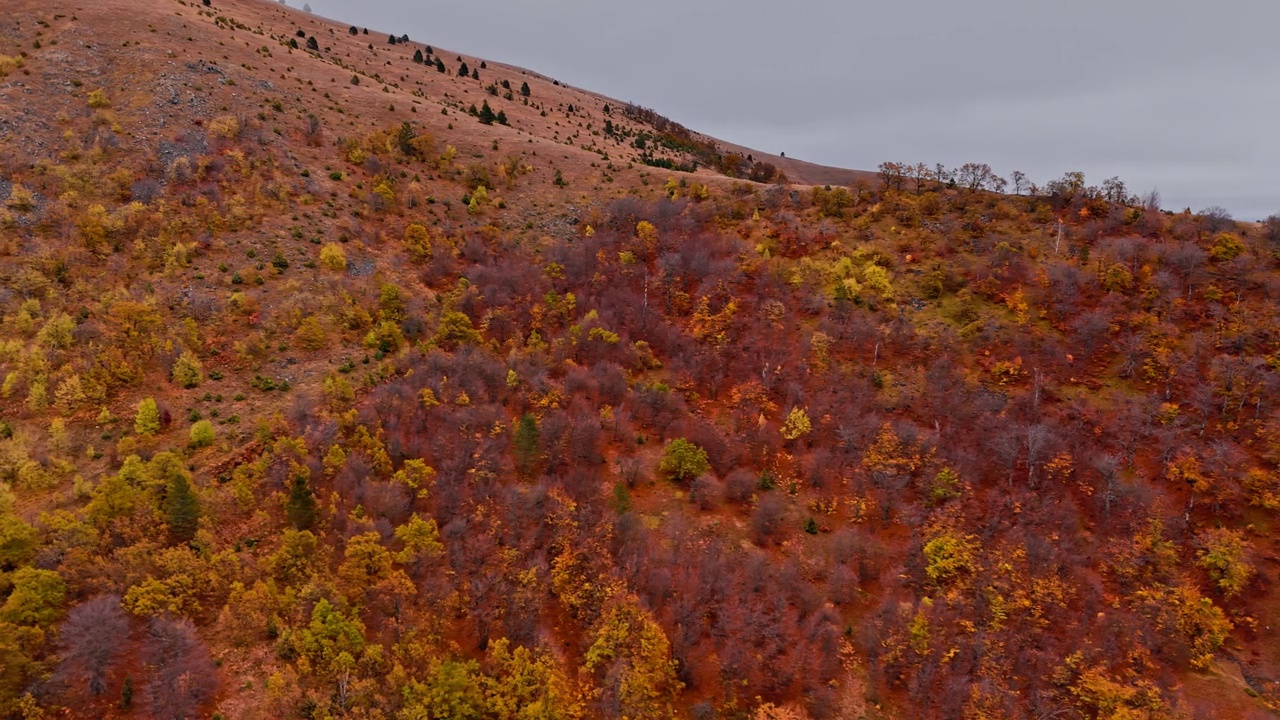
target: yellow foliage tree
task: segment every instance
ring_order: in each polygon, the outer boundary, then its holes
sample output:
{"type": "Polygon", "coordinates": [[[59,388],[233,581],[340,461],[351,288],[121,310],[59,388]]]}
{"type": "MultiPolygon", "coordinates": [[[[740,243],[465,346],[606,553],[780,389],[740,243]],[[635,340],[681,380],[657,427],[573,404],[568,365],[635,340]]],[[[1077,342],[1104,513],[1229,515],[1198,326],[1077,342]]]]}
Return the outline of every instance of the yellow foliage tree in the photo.
{"type": "Polygon", "coordinates": [[[608,608],[593,632],[593,640],[584,657],[583,669],[590,674],[603,673],[616,684],[615,691],[622,720],[646,720],[673,717],[672,699],[682,686],[675,676],[675,664],[670,655],[670,643],[660,627],[638,604],[633,597],[617,600],[608,608]]]}
{"type": "Polygon", "coordinates": [[[345,253],[341,245],[334,243],[327,243],[320,249],[319,260],[322,265],[327,268],[334,271],[342,271],[346,269],[347,265],[347,261],[345,253]]]}
{"type": "Polygon", "coordinates": [[[404,235],[404,244],[407,252],[416,260],[423,261],[432,258],[432,252],[429,231],[423,224],[413,223],[406,227],[404,235]]]}
{"type": "Polygon", "coordinates": [[[973,536],[960,534],[950,530],[943,530],[936,533],[922,548],[926,563],[925,571],[929,578],[940,585],[948,584],[976,571],[978,566],[976,558],[978,547],[973,536]]]}
{"type": "Polygon", "coordinates": [[[1220,528],[1207,531],[1202,538],[1203,548],[1199,554],[1198,564],[1205,569],[1224,596],[1230,597],[1241,592],[1255,572],[1247,557],[1252,546],[1240,531],[1220,528]]]}
{"type": "Polygon", "coordinates": [[[812,424],[809,416],[806,410],[800,407],[793,407],[789,413],[784,423],[782,430],[782,434],[785,439],[792,441],[809,434],[812,429],[812,424]]]}
{"type": "Polygon", "coordinates": [[[137,408],[134,427],[136,434],[146,436],[153,435],[159,432],[161,428],[161,423],[159,411],[156,401],[149,397],[141,401],[137,408]]]}
{"type": "Polygon", "coordinates": [[[173,382],[183,388],[193,388],[198,386],[204,379],[203,367],[196,355],[190,351],[184,351],[174,364],[171,374],[173,382]]]}

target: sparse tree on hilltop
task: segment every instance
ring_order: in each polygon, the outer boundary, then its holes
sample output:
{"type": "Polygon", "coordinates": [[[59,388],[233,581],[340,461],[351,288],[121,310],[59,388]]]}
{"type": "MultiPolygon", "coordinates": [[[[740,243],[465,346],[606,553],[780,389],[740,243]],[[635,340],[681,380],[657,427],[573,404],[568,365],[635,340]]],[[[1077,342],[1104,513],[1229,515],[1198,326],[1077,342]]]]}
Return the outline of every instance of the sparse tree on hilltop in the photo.
{"type": "Polygon", "coordinates": [[[997,177],[987,163],[966,163],[959,168],[957,178],[959,184],[972,192],[993,188],[997,177]]]}
{"type": "Polygon", "coordinates": [[[894,190],[901,191],[904,187],[907,176],[907,170],[908,166],[901,163],[893,162],[882,162],[879,167],[879,173],[882,185],[887,190],[894,190]]]}
{"type": "Polygon", "coordinates": [[[1024,191],[1029,190],[1029,181],[1027,175],[1021,171],[1015,169],[1011,176],[1013,187],[1016,195],[1022,195],[1024,191]]]}

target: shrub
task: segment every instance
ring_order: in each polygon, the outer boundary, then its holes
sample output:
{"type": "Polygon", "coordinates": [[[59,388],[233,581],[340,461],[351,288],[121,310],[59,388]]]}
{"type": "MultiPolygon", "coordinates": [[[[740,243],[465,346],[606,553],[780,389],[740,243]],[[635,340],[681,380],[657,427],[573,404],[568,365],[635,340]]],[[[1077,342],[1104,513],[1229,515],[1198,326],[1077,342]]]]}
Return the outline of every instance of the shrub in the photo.
{"type": "Polygon", "coordinates": [[[677,438],[666,445],[659,466],[660,471],[667,475],[673,480],[682,481],[690,480],[709,471],[710,467],[706,452],[695,444],[683,438],[677,438]]]}
{"type": "Polygon", "coordinates": [[[327,343],[327,335],[323,326],[319,319],[313,315],[302,321],[295,333],[295,337],[301,347],[305,350],[313,352],[323,349],[327,343]]]}
{"type": "Polygon", "coordinates": [[[10,208],[19,212],[28,212],[36,207],[36,201],[34,193],[24,185],[15,183],[11,188],[9,197],[5,204],[10,208]]]}
{"type": "Polygon", "coordinates": [[[111,103],[103,90],[100,88],[89,93],[88,100],[88,104],[90,108],[99,109],[111,108],[111,103]]]}
{"type": "Polygon", "coordinates": [[[345,270],[347,266],[347,260],[343,248],[338,243],[329,243],[322,246],[319,256],[319,260],[322,265],[330,270],[339,271],[345,270]]]}
{"type": "Polygon", "coordinates": [[[202,365],[196,355],[190,351],[185,351],[178,359],[173,366],[171,374],[173,382],[184,388],[193,388],[198,386],[204,378],[202,365]]]}
{"type": "Polygon", "coordinates": [[[241,128],[239,120],[235,116],[227,115],[223,115],[215,118],[209,121],[208,126],[209,131],[212,135],[228,139],[234,139],[240,134],[241,128]]]}
{"type": "Polygon", "coordinates": [[[20,56],[8,56],[0,55],[0,78],[3,78],[13,71],[22,67],[24,63],[24,59],[20,56]]]}
{"type": "Polygon", "coordinates": [[[215,428],[209,420],[200,420],[191,426],[189,434],[189,446],[193,448],[200,448],[212,445],[216,438],[215,428]]]}
{"type": "Polygon", "coordinates": [[[156,402],[153,398],[147,397],[139,403],[135,420],[135,432],[139,435],[148,436],[156,434],[161,428],[161,422],[160,413],[156,402]]]}

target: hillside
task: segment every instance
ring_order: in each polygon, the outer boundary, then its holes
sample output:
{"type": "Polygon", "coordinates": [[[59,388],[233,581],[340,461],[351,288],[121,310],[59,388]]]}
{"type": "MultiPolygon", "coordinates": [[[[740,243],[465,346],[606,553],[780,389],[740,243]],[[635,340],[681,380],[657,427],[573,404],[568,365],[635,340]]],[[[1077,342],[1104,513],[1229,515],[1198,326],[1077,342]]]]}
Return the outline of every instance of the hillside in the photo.
{"type": "Polygon", "coordinates": [[[709,138],[651,111],[383,29],[344,26],[263,0],[107,0],[93,4],[9,0],[0,29],[0,718],[737,718],[1040,718],[1274,718],[1280,705],[1280,546],[1280,219],[1245,225],[1221,213],[1169,213],[1111,180],[1095,188],[1074,172],[1037,186],[1005,182],[977,163],[957,169],[886,163],[876,175],[800,163],[709,138]]]}

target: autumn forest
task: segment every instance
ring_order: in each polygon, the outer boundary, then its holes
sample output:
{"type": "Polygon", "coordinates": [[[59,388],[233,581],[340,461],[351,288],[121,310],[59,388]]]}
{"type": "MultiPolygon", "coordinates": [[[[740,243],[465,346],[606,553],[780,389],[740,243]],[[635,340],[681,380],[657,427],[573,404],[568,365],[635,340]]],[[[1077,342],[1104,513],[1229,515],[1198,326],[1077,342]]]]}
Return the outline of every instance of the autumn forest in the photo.
{"type": "Polygon", "coordinates": [[[1239,223],[1223,210],[1171,210],[1114,179],[1001,177],[986,166],[889,162],[835,184],[808,182],[804,164],[738,154],[657,114],[526,71],[258,0],[109,0],[94,6],[21,0],[0,26],[0,718],[731,719],[1270,718],[1280,706],[1276,525],[1280,502],[1280,219],[1239,223]]]}

